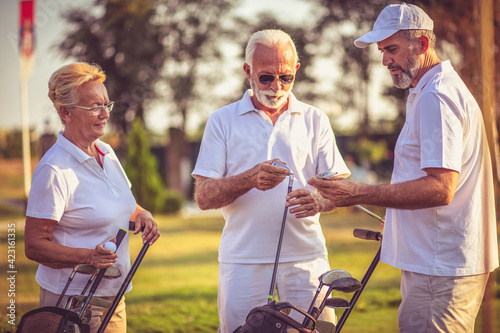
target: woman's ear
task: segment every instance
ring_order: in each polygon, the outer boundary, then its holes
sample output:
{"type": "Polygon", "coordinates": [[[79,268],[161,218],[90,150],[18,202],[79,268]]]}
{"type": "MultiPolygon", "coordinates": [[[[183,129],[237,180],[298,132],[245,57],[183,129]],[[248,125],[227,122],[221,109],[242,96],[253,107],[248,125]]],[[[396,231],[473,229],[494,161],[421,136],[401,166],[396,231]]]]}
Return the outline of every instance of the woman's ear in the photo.
{"type": "Polygon", "coordinates": [[[71,114],[70,109],[68,106],[64,105],[60,105],[58,111],[59,114],[61,119],[64,123],[68,123],[71,119],[71,114]]]}

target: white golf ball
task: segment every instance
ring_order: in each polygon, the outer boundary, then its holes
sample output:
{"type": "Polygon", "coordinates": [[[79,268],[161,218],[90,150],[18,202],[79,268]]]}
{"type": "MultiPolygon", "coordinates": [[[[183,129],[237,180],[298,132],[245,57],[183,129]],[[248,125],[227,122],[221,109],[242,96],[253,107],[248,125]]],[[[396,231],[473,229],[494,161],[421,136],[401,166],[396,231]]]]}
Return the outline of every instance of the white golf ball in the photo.
{"type": "Polygon", "coordinates": [[[116,251],[117,247],[115,243],[113,242],[107,242],[104,246],[104,248],[112,250],[114,252],[116,251]]]}

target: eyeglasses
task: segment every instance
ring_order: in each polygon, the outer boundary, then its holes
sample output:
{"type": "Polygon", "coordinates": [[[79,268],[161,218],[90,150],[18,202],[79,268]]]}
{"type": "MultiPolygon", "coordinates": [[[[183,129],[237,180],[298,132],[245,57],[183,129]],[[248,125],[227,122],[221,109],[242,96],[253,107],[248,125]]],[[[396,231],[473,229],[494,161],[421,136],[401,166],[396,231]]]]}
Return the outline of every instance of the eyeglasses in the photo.
{"type": "Polygon", "coordinates": [[[287,85],[291,84],[294,80],[294,75],[292,74],[284,74],[280,75],[274,74],[263,74],[259,76],[259,82],[264,85],[267,85],[271,83],[275,80],[275,77],[278,77],[281,83],[287,85]]]}
{"type": "Polygon", "coordinates": [[[79,108],[90,111],[89,114],[93,116],[100,115],[101,115],[103,111],[107,111],[105,112],[109,113],[113,110],[114,104],[114,100],[106,105],[99,105],[91,107],[79,106],[69,106],[72,108],[79,108]]]}

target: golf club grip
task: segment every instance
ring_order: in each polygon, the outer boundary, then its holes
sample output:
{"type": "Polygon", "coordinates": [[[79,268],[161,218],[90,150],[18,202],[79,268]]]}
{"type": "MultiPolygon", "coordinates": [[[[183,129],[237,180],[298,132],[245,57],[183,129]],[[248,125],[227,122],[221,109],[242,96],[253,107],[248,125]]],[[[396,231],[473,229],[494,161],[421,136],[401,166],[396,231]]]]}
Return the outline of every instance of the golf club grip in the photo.
{"type": "Polygon", "coordinates": [[[127,232],[127,230],[123,228],[120,228],[116,236],[116,247],[118,248],[120,245],[123,239],[127,232]]]}
{"type": "Polygon", "coordinates": [[[360,229],[356,228],[353,232],[354,237],[367,240],[371,240],[380,241],[382,238],[382,234],[379,232],[364,229],[360,229]]]}
{"type": "MultiPolygon", "coordinates": [[[[135,230],[135,221],[129,221],[129,230],[135,230]]],[[[142,226],[141,229],[142,233],[144,231],[145,227],[146,226],[142,226]]]]}

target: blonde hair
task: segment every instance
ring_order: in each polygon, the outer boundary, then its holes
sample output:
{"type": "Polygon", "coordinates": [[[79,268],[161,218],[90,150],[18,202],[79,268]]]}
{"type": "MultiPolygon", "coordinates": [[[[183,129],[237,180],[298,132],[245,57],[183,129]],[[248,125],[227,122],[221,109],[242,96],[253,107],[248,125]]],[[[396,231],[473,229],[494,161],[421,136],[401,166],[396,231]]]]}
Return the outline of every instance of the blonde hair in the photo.
{"type": "Polygon", "coordinates": [[[245,55],[245,61],[248,65],[252,66],[253,59],[256,50],[257,44],[261,44],[273,48],[279,46],[290,44],[293,50],[295,58],[295,64],[297,64],[299,60],[295,45],[292,39],[288,34],[281,30],[273,29],[268,29],[255,32],[250,38],[246,48],[245,55]]]}
{"type": "Polygon", "coordinates": [[[49,91],[48,95],[58,112],[61,105],[76,105],[78,102],[78,97],[76,90],[85,83],[92,81],[104,82],[106,79],[106,75],[98,64],[90,64],[82,62],[71,63],[60,68],[51,75],[48,83],[49,91]]]}

